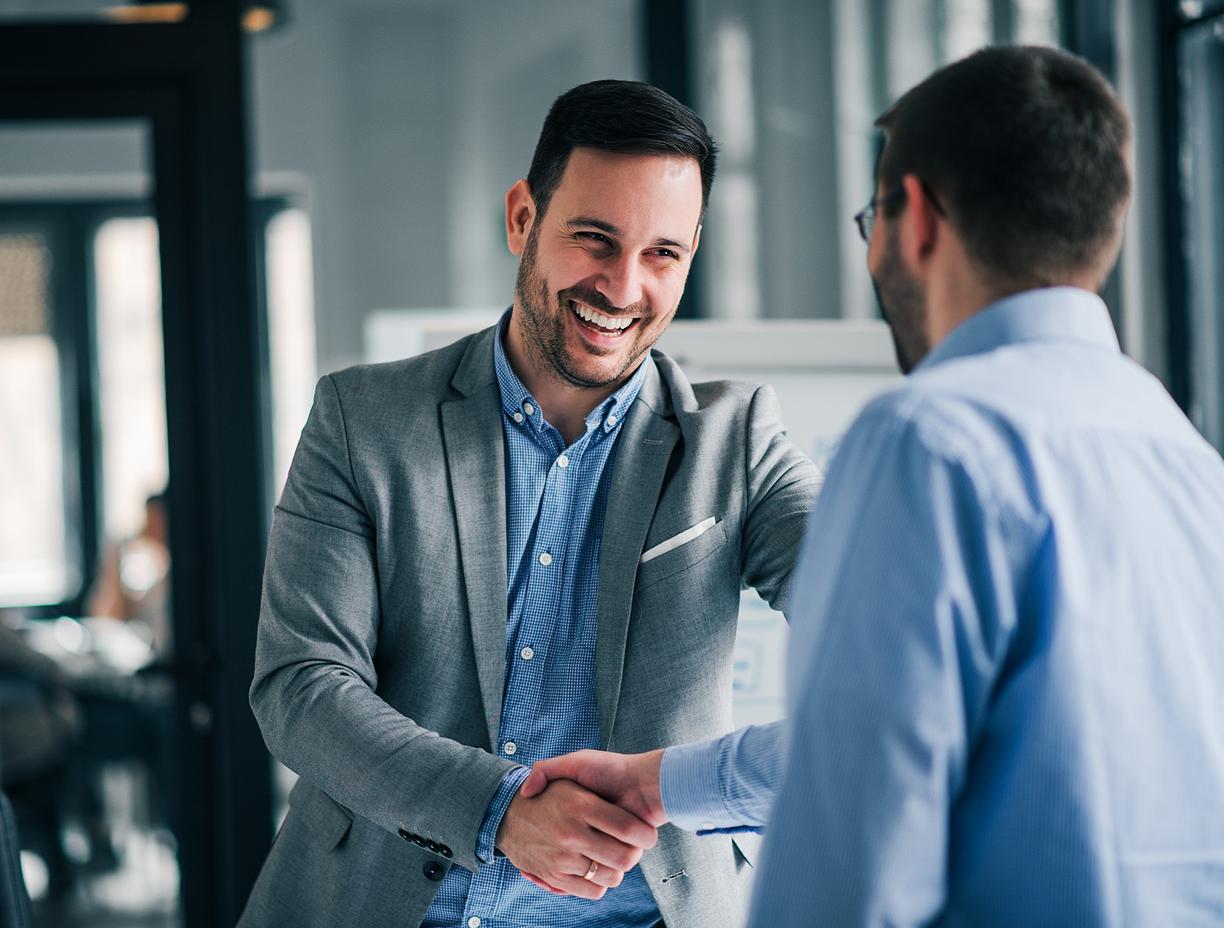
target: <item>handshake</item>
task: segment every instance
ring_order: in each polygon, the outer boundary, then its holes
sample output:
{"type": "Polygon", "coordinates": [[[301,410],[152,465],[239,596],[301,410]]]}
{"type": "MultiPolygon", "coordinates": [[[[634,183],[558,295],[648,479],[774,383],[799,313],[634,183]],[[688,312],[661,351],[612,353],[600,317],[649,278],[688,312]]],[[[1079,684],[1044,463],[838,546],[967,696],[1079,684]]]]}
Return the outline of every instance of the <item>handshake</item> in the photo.
{"type": "Polygon", "coordinates": [[[533,884],[559,895],[570,895],[599,900],[609,888],[619,887],[625,873],[637,865],[644,850],[656,845],[658,826],[666,822],[659,786],[663,750],[633,755],[584,750],[537,763],[504,815],[497,834],[495,845],[533,884]]]}

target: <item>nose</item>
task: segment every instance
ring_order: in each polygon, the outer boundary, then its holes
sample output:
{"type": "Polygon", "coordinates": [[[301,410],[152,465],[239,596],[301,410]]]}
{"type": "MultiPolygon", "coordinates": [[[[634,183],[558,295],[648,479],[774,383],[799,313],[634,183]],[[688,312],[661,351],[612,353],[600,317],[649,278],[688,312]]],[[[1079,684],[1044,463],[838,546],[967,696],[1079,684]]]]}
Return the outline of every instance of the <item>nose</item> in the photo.
{"type": "Polygon", "coordinates": [[[636,305],[643,300],[643,282],[641,270],[636,255],[624,254],[607,264],[598,289],[614,307],[623,308],[636,305]]]}

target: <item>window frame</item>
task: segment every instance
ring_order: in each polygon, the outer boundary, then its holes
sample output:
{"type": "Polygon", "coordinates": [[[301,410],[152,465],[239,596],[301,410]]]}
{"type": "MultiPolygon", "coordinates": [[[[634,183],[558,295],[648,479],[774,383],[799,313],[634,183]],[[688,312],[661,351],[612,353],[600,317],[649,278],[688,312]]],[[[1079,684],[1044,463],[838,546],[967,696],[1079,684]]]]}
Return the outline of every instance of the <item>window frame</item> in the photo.
{"type": "MultiPolygon", "coordinates": [[[[30,230],[44,235],[52,258],[49,280],[49,334],[55,343],[60,366],[61,448],[64,462],[63,497],[66,559],[73,582],[66,595],[58,601],[13,603],[6,605],[32,618],[84,614],[86,600],[95,581],[105,543],[104,530],[101,420],[94,243],[99,229],[109,220],[131,218],[157,218],[152,200],[133,196],[68,199],[0,199],[0,230],[30,230]]],[[[281,212],[300,205],[292,195],[274,194],[252,198],[250,214],[255,243],[256,295],[260,312],[261,383],[269,383],[269,353],[266,329],[266,297],[265,240],[269,223],[281,212]]]]}

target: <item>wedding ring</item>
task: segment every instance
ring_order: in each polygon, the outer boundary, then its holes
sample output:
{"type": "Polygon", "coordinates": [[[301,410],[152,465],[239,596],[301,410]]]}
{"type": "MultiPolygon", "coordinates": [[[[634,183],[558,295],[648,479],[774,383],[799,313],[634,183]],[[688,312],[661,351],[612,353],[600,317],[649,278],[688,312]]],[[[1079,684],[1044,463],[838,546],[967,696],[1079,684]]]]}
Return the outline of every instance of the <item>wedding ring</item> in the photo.
{"type": "Polygon", "coordinates": [[[598,869],[598,864],[596,861],[592,860],[589,868],[584,877],[585,880],[592,881],[598,869]]]}

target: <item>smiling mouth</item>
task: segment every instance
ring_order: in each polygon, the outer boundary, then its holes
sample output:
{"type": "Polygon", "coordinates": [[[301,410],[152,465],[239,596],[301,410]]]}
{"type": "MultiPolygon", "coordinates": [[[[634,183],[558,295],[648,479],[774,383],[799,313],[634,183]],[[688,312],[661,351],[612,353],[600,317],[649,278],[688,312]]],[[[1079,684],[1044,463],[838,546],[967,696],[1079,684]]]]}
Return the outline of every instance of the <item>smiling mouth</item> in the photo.
{"type": "Polygon", "coordinates": [[[619,317],[609,316],[593,309],[586,305],[570,300],[569,304],[572,312],[585,327],[606,337],[621,337],[640,322],[640,318],[624,316],[619,317]]]}

